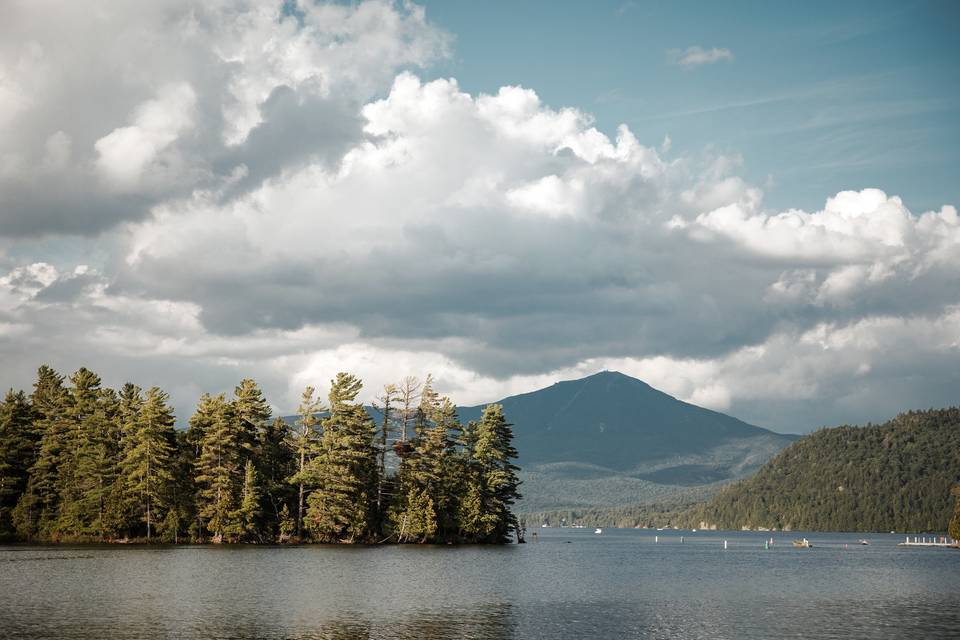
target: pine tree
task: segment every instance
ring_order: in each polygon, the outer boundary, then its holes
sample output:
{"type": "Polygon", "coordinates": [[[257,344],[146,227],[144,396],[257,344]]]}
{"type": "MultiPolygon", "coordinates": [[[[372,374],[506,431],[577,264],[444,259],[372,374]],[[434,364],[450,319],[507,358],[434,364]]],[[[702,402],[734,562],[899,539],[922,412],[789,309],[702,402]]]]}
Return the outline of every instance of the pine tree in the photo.
{"type": "Polygon", "coordinates": [[[270,408],[263,395],[262,391],[254,380],[248,378],[243,380],[235,389],[233,403],[235,418],[238,422],[237,434],[238,440],[244,451],[244,459],[253,459],[256,455],[256,451],[261,432],[270,420],[272,413],[270,408]]]}
{"type": "Polygon", "coordinates": [[[381,417],[377,448],[378,462],[378,471],[377,502],[376,507],[378,518],[382,519],[382,515],[386,508],[386,496],[388,480],[387,474],[386,461],[390,436],[394,429],[394,423],[396,419],[396,404],[400,399],[398,386],[391,383],[385,385],[382,394],[376,400],[373,405],[374,410],[380,413],[381,417]]]}
{"type": "Polygon", "coordinates": [[[241,493],[241,501],[237,519],[240,524],[242,541],[261,541],[261,532],[260,528],[262,519],[260,502],[261,498],[260,481],[253,460],[247,460],[244,469],[244,481],[241,493]]]}
{"type": "Polygon", "coordinates": [[[188,441],[186,432],[177,430],[171,469],[172,480],[168,488],[169,493],[165,499],[166,505],[166,514],[161,528],[164,542],[178,543],[182,532],[189,530],[197,540],[203,539],[196,511],[196,485],[194,479],[197,458],[194,454],[193,445],[188,441]]]}
{"type": "Polygon", "coordinates": [[[15,527],[20,537],[27,540],[51,538],[58,517],[61,499],[59,478],[67,451],[68,425],[66,419],[67,394],[63,384],[65,378],[44,364],[38,371],[38,375],[30,401],[33,417],[33,439],[37,442],[35,459],[30,468],[27,486],[12,514],[15,527]]]}
{"type": "Polygon", "coordinates": [[[269,530],[274,535],[278,534],[282,516],[281,511],[286,506],[289,515],[289,505],[294,498],[292,487],[287,480],[296,470],[293,452],[288,445],[290,434],[290,428],[282,418],[277,417],[272,423],[268,423],[261,433],[257,459],[262,485],[261,508],[264,528],[269,530]]]}
{"type": "Polygon", "coordinates": [[[388,517],[392,534],[397,536],[398,543],[410,540],[425,542],[434,537],[440,527],[440,520],[447,520],[445,512],[452,501],[445,475],[449,468],[447,457],[453,455],[453,444],[445,425],[434,425],[432,418],[438,417],[439,401],[428,393],[429,385],[425,385],[424,399],[428,399],[421,407],[421,414],[412,444],[412,449],[398,473],[399,496],[388,517]]]}
{"type": "Polygon", "coordinates": [[[61,466],[59,480],[62,502],[56,525],[56,534],[71,537],[96,536],[104,538],[113,533],[108,525],[111,513],[115,508],[111,500],[114,496],[113,485],[118,475],[118,447],[116,417],[116,395],[102,390],[100,377],[86,368],[81,368],[70,378],[72,385],[68,390],[66,417],[68,424],[66,462],[61,466]]]}
{"type": "Polygon", "coordinates": [[[954,514],[949,523],[948,534],[955,540],[960,541],[960,485],[958,485],[953,487],[952,492],[956,499],[954,514]]]}
{"type": "Polygon", "coordinates": [[[22,391],[14,392],[11,388],[0,405],[0,540],[12,538],[16,535],[13,520],[13,511],[21,495],[26,488],[29,469],[32,463],[34,444],[31,437],[32,422],[31,409],[28,399],[22,391]]]}
{"type": "Polygon", "coordinates": [[[319,448],[320,434],[318,429],[320,421],[318,414],[324,412],[325,408],[319,398],[315,398],[315,389],[308,385],[302,393],[300,406],[298,410],[299,417],[294,428],[289,432],[288,445],[295,457],[297,466],[295,472],[288,480],[297,486],[296,538],[302,538],[303,534],[308,486],[307,466],[319,448]]]}
{"type": "Polygon", "coordinates": [[[332,383],[329,396],[330,414],[323,422],[323,432],[318,455],[309,463],[305,474],[309,482],[316,488],[309,496],[306,520],[312,535],[320,541],[352,542],[368,538],[372,530],[377,482],[377,457],[374,445],[375,426],[363,406],[355,401],[362,387],[361,381],[353,375],[340,372],[332,383]]]}
{"type": "Polygon", "coordinates": [[[199,458],[201,453],[205,436],[215,420],[215,415],[220,408],[220,404],[217,399],[209,394],[205,393],[201,395],[196,411],[193,416],[189,419],[186,438],[188,443],[194,448],[194,457],[199,458]]]}
{"type": "Polygon", "coordinates": [[[512,426],[506,422],[501,405],[489,405],[484,409],[480,423],[472,425],[466,439],[469,444],[469,469],[466,475],[465,493],[460,508],[461,528],[470,539],[481,542],[506,542],[512,532],[520,533],[519,525],[511,507],[520,496],[518,489],[520,483],[517,474],[518,468],[510,461],[518,456],[512,444],[512,426]]]}
{"type": "Polygon", "coordinates": [[[168,503],[174,478],[172,470],[176,435],[174,429],[175,418],[168,404],[169,395],[154,386],[148,391],[132,427],[127,426],[127,446],[121,466],[126,489],[134,504],[134,509],[145,525],[147,541],[151,540],[156,522],[162,519],[157,512],[168,503]]]}
{"type": "Polygon", "coordinates": [[[296,523],[290,512],[288,504],[284,504],[280,512],[279,524],[279,530],[280,536],[278,541],[282,542],[288,541],[290,537],[296,533],[296,523]]]}
{"type": "Polygon", "coordinates": [[[242,446],[239,440],[232,405],[220,394],[205,403],[201,400],[201,407],[209,413],[209,422],[206,427],[200,455],[197,461],[198,514],[216,543],[228,540],[240,534],[242,528],[237,517],[242,479],[242,446]]]}

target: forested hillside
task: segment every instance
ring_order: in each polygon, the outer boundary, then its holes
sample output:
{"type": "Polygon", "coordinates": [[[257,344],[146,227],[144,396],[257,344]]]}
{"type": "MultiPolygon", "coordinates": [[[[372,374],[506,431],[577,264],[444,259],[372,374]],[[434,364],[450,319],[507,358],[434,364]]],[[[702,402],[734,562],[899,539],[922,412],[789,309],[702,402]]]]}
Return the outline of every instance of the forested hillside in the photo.
{"type": "Polygon", "coordinates": [[[862,427],[844,426],[820,430],[796,442],[766,464],[752,477],[726,488],[714,499],[691,513],[687,521],[694,526],[715,525],[721,528],[761,527],[801,530],[860,531],[945,531],[955,505],[950,490],[960,479],[960,408],[907,412],[885,424],[862,427]]]}
{"type": "MultiPolygon", "coordinates": [[[[688,488],[710,486],[748,476],[798,437],[793,435],[775,433],[724,414],[683,402],[637,379],[617,372],[605,371],[581,379],[558,382],[548,387],[498,400],[515,425],[516,444],[523,468],[524,497],[518,508],[521,513],[592,510],[625,507],[666,500],[688,488]]],[[[483,407],[459,407],[463,420],[478,419],[483,407]]]]}
{"type": "Polygon", "coordinates": [[[452,402],[435,394],[429,379],[422,385],[411,378],[383,390],[376,423],[357,399],[363,383],[351,374],[336,374],[326,404],[307,386],[295,424],[272,418],[269,406],[254,380],[243,379],[232,395],[203,395],[186,431],[177,431],[166,393],[155,387],[145,391],[129,382],[118,391],[103,387],[98,376],[83,367],[67,380],[49,367],[41,367],[32,394],[10,391],[0,404],[0,539],[59,542],[64,541],[359,542],[450,542],[501,543],[519,531],[511,507],[519,495],[512,431],[499,404],[486,407],[479,419],[462,426],[452,402]]]}

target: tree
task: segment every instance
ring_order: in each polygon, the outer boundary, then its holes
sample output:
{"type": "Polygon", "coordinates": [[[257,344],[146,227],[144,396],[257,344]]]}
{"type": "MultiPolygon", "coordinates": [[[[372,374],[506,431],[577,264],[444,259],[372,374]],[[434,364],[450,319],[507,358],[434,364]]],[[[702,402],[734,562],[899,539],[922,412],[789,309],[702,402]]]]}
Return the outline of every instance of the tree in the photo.
{"type": "Polygon", "coordinates": [[[235,388],[233,403],[235,417],[238,422],[238,439],[244,451],[244,459],[253,459],[256,455],[256,450],[261,432],[270,419],[272,412],[255,380],[247,378],[242,380],[240,384],[235,388]]]}
{"type": "Polygon", "coordinates": [[[488,405],[483,411],[480,423],[472,424],[465,438],[469,444],[469,458],[465,492],[460,508],[461,528],[469,539],[480,542],[506,542],[512,532],[520,533],[519,523],[510,508],[520,496],[518,489],[520,482],[517,475],[518,467],[511,462],[518,455],[512,444],[513,436],[511,426],[505,419],[501,405],[488,405]]]}
{"type": "Polygon", "coordinates": [[[377,484],[377,458],[374,444],[375,426],[363,406],[355,401],[362,387],[361,381],[351,374],[339,373],[332,382],[329,396],[330,414],[323,422],[323,431],[318,454],[308,465],[305,473],[307,481],[316,489],[309,495],[306,521],[313,536],[320,541],[352,542],[369,538],[374,517],[372,510],[377,484]]]}
{"type": "Polygon", "coordinates": [[[162,525],[163,541],[178,543],[182,532],[190,531],[195,539],[203,539],[202,526],[197,515],[196,500],[197,488],[194,480],[197,458],[192,444],[188,441],[186,432],[177,430],[171,469],[172,481],[168,488],[169,493],[165,499],[166,515],[162,525]]]}
{"type": "Polygon", "coordinates": [[[134,510],[146,525],[146,536],[148,541],[152,538],[154,523],[158,520],[157,509],[168,504],[174,479],[172,471],[176,435],[174,429],[175,420],[171,409],[168,405],[169,396],[156,386],[149,390],[132,426],[127,429],[127,447],[121,465],[126,488],[134,504],[134,510]]]}
{"type": "Polygon", "coordinates": [[[315,389],[308,385],[302,393],[300,405],[298,411],[299,416],[294,429],[289,432],[288,445],[295,456],[297,463],[296,471],[288,480],[297,486],[297,501],[296,534],[297,538],[302,538],[307,496],[307,465],[318,449],[320,438],[318,427],[320,420],[318,414],[324,412],[325,408],[319,398],[315,398],[315,389]]]}
{"type": "Polygon", "coordinates": [[[245,462],[244,480],[238,517],[241,531],[241,538],[245,541],[261,541],[261,536],[260,526],[261,522],[261,494],[259,477],[252,459],[245,462]]]}
{"type": "Polygon", "coordinates": [[[67,439],[69,427],[66,420],[67,393],[63,385],[64,378],[48,366],[44,365],[39,368],[30,402],[33,415],[33,439],[37,442],[34,462],[30,467],[27,485],[12,514],[14,525],[20,537],[27,540],[52,537],[60,506],[60,469],[67,454],[67,439]]]}
{"type": "Polygon", "coordinates": [[[118,412],[116,395],[101,389],[101,377],[83,367],[71,376],[65,415],[68,424],[67,439],[67,451],[60,469],[59,479],[61,503],[56,525],[56,534],[71,537],[97,536],[104,539],[112,532],[107,520],[116,521],[111,512],[119,510],[120,506],[111,502],[116,496],[113,485],[119,473],[117,428],[116,417],[118,412]]]}
{"type": "Polygon", "coordinates": [[[198,514],[215,542],[222,542],[240,534],[242,528],[237,517],[242,479],[242,445],[238,436],[232,405],[221,394],[204,403],[201,399],[201,407],[210,414],[202,419],[208,420],[197,465],[196,481],[198,485],[198,514]]]}
{"type": "Polygon", "coordinates": [[[953,487],[952,492],[956,499],[954,514],[949,523],[948,534],[955,540],[960,541],[960,484],[953,487]]]}
{"type": "Polygon", "coordinates": [[[292,487],[287,480],[296,470],[294,454],[288,444],[290,436],[290,428],[282,418],[277,417],[272,423],[268,423],[261,432],[257,458],[256,457],[262,485],[261,511],[274,535],[278,534],[281,521],[281,511],[285,506],[289,515],[288,503],[293,501],[292,487]]]}
{"type": "Polygon", "coordinates": [[[296,532],[296,523],[294,519],[291,515],[287,504],[284,504],[280,512],[279,525],[279,536],[278,541],[283,542],[288,541],[292,535],[296,532]]]}
{"type": "Polygon", "coordinates": [[[415,376],[407,376],[401,381],[398,394],[399,400],[400,442],[406,442],[409,432],[413,431],[414,426],[421,399],[421,394],[422,384],[415,376]]]}
{"type": "Polygon", "coordinates": [[[0,404],[0,540],[14,537],[13,511],[19,498],[26,488],[29,469],[32,463],[34,445],[30,433],[32,426],[30,402],[22,391],[15,392],[11,389],[0,404]]]}
{"type": "Polygon", "coordinates": [[[397,536],[398,543],[413,539],[423,543],[430,540],[439,532],[445,537],[456,530],[455,511],[456,507],[455,492],[459,470],[456,460],[455,444],[450,431],[457,423],[455,406],[447,399],[441,399],[431,392],[430,377],[424,387],[418,423],[411,450],[398,474],[399,493],[396,503],[390,510],[389,521],[393,535],[397,536]]]}
{"type": "Polygon", "coordinates": [[[400,399],[398,386],[389,382],[384,387],[381,395],[377,397],[373,405],[374,410],[381,414],[381,423],[379,433],[378,452],[377,514],[382,514],[385,506],[385,492],[387,479],[386,459],[390,435],[393,430],[393,423],[396,419],[395,412],[396,403],[400,399]]]}

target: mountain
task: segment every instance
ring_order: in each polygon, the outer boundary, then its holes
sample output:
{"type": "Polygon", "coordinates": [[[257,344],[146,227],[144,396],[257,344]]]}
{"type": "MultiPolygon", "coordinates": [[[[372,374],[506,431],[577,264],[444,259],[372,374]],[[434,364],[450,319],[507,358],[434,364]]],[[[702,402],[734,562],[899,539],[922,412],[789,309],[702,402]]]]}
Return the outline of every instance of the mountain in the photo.
{"type": "MultiPolygon", "coordinates": [[[[799,436],[780,434],[749,424],[727,415],[686,403],[622,373],[606,371],[580,379],[560,382],[539,390],[498,400],[513,426],[519,458],[522,499],[517,506],[522,513],[627,506],[664,502],[672,504],[695,495],[699,501],[713,497],[724,484],[751,474],[799,436]]],[[[462,423],[479,419],[484,405],[457,407],[462,423]]],[[[367,409],[376,421],[381,417],[371,408],[367,409]]],[[[292,424],[296,416],[285,417],[292,424]]]]}
{"type": "Polygon", "coordinates": [[[689,519],[693,526],[716,526],[723,528],[759,527],[804,530],[856,531],[944,531],[952,514],[954,501],[950,494],[951,487],[960,482],[960,408],[907,412],[882,425],[859,427],[844,426],[820,430],[795,442],[766,464],[752,477],[727,488],[706,505],[694,509],[689,519]]]}
{"type": "MultiPolygon", "coordinates": [[[[724,414],[683,402],[634,378],[609,370],[578,380],[558,382],[550,387],[500,400],[508,419],[514,424],[515,443],[520,455],[524,499],[518,508],[526,512],[553,509],[625,505],[664,499],[688,487],[712,487],[714,493],[720,484],[750,474],[797,437],[774,433],[724,414]]],[[[483,406],[458,408],[462,421],[478,420],[483,406]]]]}

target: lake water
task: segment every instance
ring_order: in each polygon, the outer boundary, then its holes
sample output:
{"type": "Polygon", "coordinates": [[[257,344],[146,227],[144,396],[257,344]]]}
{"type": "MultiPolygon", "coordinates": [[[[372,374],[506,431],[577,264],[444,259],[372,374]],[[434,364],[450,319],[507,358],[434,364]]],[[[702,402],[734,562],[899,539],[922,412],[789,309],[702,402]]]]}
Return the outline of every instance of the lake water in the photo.
{"type": "Polygon", "coordinates": [[[960,638],[960,550],[897,548],[901,535],[869,535],[869,547],[855,544],[860,535],[605,530],[538,529],[528,544],[499,547],[209,547],[0,547],[0,637],[69,639],[202,637],[207,638],[472,638],[777,638],[960,638]],[[789,540],[805,534],[815,548],[795,550],[789,540]],[[773,534],[775,545],[766,551],[763,542],[773,534]]]}

